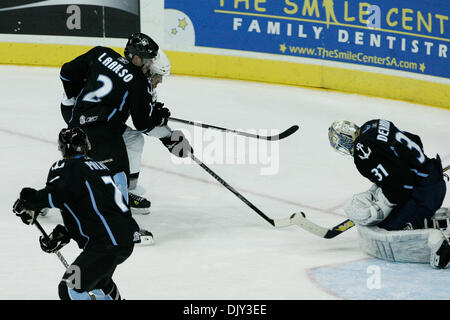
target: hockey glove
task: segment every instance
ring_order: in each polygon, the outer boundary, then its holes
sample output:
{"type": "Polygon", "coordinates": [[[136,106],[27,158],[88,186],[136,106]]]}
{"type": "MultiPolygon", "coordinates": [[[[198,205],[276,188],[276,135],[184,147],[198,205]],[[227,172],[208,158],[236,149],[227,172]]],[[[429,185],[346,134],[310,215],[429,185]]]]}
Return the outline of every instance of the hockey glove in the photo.
{"type": "Polygon", "coordinates": [[[170,152],[178,157],[183,158],[190,156],[188,155],[194,152],[189,142],[184,135],[182,131],[178,130],[174,130],[171,135],[170,137],[162,138],[160,139],[163,144],[167,147],[170,152]]]}
{"type": "Polygon", "coordinates": [[[168,108],[165,108],[163,103],[159,102],[156,102],[153,109],[152,114],[152,119],[153,117],[156,124],[156,126],[163,126],[167,125],[168,120],[171,114],[168,108]]]}
{"type": "Polygon", "coordinates": [[[27,209],[26,200],[22,199],[17,199],[14,204],[13,207],[13,211],[16,215],[16,216],[20,217],[25,224],[30,225],[34,223],[36,221],[37,215],[36,211],[29,209],[27,209]]]}
{"type": "Polygon", "coordinates": [[[39,240],[40,244],[42,250],[48,253],[53,253],[59,250],[68,243],[70,242],[70,237],[69,233],[65,227],[61,225],[57,225],[52,232],[48,237],[40,236],[39,240]]]}
{"type": "Polygon", "coordinates": [[[31,200],[34,195],[36,194],[37,190],[32,188],[26,187],[24,189],[23,187],[20,193],[20,199],[29,200],[31,200]]]}
{"type": "Polygon", "coordinates": [[[381,188],[370,188],[368,191],[354,195],[350,201],[344,206],[344,211],[351,220],[358,224],[366,226],[371,225],[376,225],[385,219],[390,213],[395,205],[389,202],[382,192],[381,188]]]}

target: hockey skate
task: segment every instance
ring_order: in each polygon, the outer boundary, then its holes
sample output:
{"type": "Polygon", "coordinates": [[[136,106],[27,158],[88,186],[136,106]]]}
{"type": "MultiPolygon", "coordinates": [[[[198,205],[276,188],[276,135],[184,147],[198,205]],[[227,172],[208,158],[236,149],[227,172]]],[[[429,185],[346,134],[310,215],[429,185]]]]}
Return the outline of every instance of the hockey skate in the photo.
{"type": "Polygon", "coordinates": [[[146,215],[150,213],[150,210],[151,202],[143,197],[137,195],[133,193],[130,192],[128,193],[129,197],[129,202],[132,215],[133,214],[139,214],[146,215]]]}
{"type": "Polygon", "coordinates": [[[145,246],[154,244],[153,235],[150,231],[143,229],[141,229],[137,232],[139,236],[135,241],[136,245],[145,246]]]}

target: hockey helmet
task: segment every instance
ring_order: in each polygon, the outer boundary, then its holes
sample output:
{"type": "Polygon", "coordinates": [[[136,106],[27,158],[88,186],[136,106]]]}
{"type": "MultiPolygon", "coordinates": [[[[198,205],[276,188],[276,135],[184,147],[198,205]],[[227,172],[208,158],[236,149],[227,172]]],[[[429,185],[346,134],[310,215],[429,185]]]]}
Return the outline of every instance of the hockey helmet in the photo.
{"type": "Polygon", "coordinates": [[[155,58],[158,52],[159,48],[156,42],[152,40],[149,36],[143,33],[138,32],[130,35],[127,42],[124,52],[125,56],[130,62],[134,55],[138,55],[142,59],[151,59],[155,58]]]}
{"type": "Polygon", "coordinates": [[[89,140],[85,132],[80,128],[77,127],[73,128],[63,128],[60,132],[58,138],[58,148],[61,152],[64,158],[70,157],[81,154],[86,154],[91,148],[89,140]]]}
{"type": "Polygon", "coordinates": [[[150,75],[152,75],[169,76],[171,71],[171,64],[169,59],[165,53],[161,50],[159,50],[157,54],[157,55],[153,61],[152,65],[150,67],[150,75]]]}
{"type": "Polygon", "coordinates": [[[147,76],[150,83],[153,88],[156,88],[162,81],[164,76],[169,76],[171,71],[171,64],[169,59],[165,53],[160,49],[157,55],[153,62],[150,66],[147,76]]]}
{"type": "Polygon", "coordinates": [[[343,120],[334,121],[330,127],[329,126],[328,135],[329,141],[331,146],[338,152],[345,155],[354,155],[354,140],[358,137],[360,129],[355,123],[349,121],[343,120]]]}

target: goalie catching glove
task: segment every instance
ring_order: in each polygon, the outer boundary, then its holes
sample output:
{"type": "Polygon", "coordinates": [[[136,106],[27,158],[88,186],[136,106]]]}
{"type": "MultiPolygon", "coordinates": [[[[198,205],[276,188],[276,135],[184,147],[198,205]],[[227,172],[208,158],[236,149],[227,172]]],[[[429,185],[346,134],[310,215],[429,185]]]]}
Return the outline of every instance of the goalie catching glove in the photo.
{"type": "Polygon", "coordinates": [[[61,225],[57,225],[52,232],[48,237],[40,236],[39,240],[41,248],[44,252],[53,253],[59,250],[63,247],[70,242],[70,237],[69,233],[65,227],[61,225]]]}
{"type": "Polygon", "coordinates": [[[395,205],[395,204],[390,203],[383,193],[381,188],[380,188],[374,184],[368,191],[354,195],[352,199],[344,206],[344,211],[351,220],[358,224],[366,226],[375,225],[384,220],[390,213],[395,205]]]}
{"type": "Polygon", "coordinates": [[[183,158],[187,157],[194,152],[189,142],[184,135],[182,131],[178,130],[174,130],[169,137],[163,138],[160,139],[163,144],[167,147],[170,152],[178,157],[183,158]]]}

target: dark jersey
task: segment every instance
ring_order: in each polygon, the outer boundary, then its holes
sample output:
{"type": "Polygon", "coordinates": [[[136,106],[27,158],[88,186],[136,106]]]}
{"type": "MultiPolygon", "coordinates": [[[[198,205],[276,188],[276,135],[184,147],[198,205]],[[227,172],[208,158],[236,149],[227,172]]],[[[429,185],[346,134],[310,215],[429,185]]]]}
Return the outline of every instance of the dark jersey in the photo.
{"type": "Polygon", "coordinates": [[[104,165],[89,158],[80,156],[72,159],[66,159],[55,162],[50,169],[45,188],[38,191],[30,201],[36,208],[43,207],[60,208],[64,223],[71,236],[78,244],[80,248],[85,248],[93,244],[107,244],[115,246],[129,246],[133,243],[135,235],[139,228],[136,222],[132,217],[129,208],[120,191],[113,181],[108,168],[104,165]]]}
{"type": "Polygon", "coordinates": [[[64,89],[68,98],[77,97],[69,120],[69,127],[82,126],[100,122],[117,123],[121,124],[125,123],[130,115],[136,129],[145,133],[153,129],[156,124],[151,116],[153,109],[152,93],[147,79],[139,67],[135,66],[119,54],[110,48],[97,46],[86,53],[63,65],[60,74],[64,89]]]}
{"type": "Polygon", "coordinates": [[[384,194],[390,202],[397,204],[401,203],[410,197],[412,191],[420,180],[428,176],[427,167],[428,159],[423,150],[423,146],[420,138],[416,135],[399,130],[392,122],[385,120],[378,119],[367,122],[361,126],[360,135],[356,138],[354,146],[354,162],[359,172],[365,177],[382,188],[384,194]]]}

